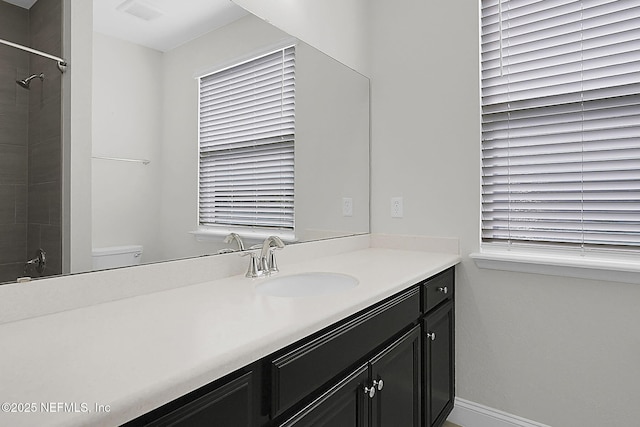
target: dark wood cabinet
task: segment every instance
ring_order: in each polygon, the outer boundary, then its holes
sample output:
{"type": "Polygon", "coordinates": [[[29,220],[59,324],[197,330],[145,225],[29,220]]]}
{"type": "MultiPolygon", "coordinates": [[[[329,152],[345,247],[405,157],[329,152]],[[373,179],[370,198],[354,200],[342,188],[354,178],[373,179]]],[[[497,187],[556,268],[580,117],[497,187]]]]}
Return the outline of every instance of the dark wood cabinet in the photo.
{"type": "Polygon", "coordinates": [[[377,392],[372,399],[372,406],[371,427],[393,427],[398,426],[419,427],[421,418],[421,368],[420,327],[416,326],[373,358],[370,363],[371,369],[371,386],[376,387],[377,392]]]}
{"type": "Polygon", "coordinates": [[[166,427],[200,427],[204,426],[227,427],[250,427],[255,426],[254,411],[254,389],[252,372],[247,372],[236,378],[214,383],[214,387],[207,386],[177,400],[129,423],[125,426],[166,427]]]}
{"type": "Polygon", "coordinates": [[[286,421],[278,424],[279,427],[318,427],[322,426],[335,427],[369,427],[369,419],[370,403],[368,395],[363,392],[363,385],[368,381],[369,373],[368,367],[366,364],[359,367],[341,380],[323,394],[286,421]]]}
{"type": "Polygon", "coordinates": [[[339,381],[331,388],[286,421],[278,423],[278,427],[316,427],[320,426],[369,427],[420,427],[420,400],[421,392],[420,369],[420,327],[416,326],[386,347],[364,364],[339,381]]]}
{"type": "Polygon", "coordinates": [[[454,297],[453,268],[424,285],[426,289],[430,290],[434,300],[439,301],[434,305],[424,305],[430,308],[423,319],[422,327],[423,335],[423,369],[424,393],[423,397],[424,409],[424,427],[440,427],[444,422],[454,406],[454,340],[454,297]]]}

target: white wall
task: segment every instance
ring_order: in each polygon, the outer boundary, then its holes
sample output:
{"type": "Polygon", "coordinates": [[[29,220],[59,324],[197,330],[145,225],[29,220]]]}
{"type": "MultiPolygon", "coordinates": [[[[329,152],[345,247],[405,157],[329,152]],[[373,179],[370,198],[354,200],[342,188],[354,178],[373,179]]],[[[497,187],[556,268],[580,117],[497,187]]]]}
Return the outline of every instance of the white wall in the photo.
{"type": "Polygon", "coordinates": [[[457,384],[456,394],[460,397],[555,427],[588,427],[636,425],[639,419],[640,349],[640,287],[635,285],[476,269],[468,254],[479,249],[480,159],[478,57],[478,2],[438,0],[428,2],[374,0],[372,4],[372,187],[372,227],[374,232],[380,232],[459,237],[464,261],[458,269],[456,352],[457,384]],[[403,196],[405,218],[390,219],[389,206],[391,196],[403,196]]]}
{"type": "Polygon", "coordinates": [[[304,241],[343,235],[369,232],[369,104],[369,79],[304,43],[300,43],[296,50],[296,135],[295,158],[295,218],[296,238],[304,241]],[[342,216],[342,200],[346,196],[353,201],[353,216],[342,216]]]}
{"type": "MultiPolygon", "coordinates": [[[[457,269],[457,396],[555,427],[588,427],[636,425],[640,416],[640,370],[637,365],[640,360],[640,287],[636,285],[477,269],[467,255],[479,249],[480,157],[480,122],[478,68],[478,3],[456,1],[374,0],[370,3],[370,42],[372,90],[372,232],[459,237],[463,262],[457,269]],[[404,219],[390,218],[390,197],[404,196],[404,219]]],[[[259,0],[235,0],[301,38],[332,53],[342,37],[323,32],[328,28],[342,29],[341,10],[356,10],[361,1],[355,0],[329,6],[313,20],[314,7],[305,2],[270,1],[268,6],[259,0]],[[282,7],[292,7],[292,16],[280,15],[282,7]]],[[[350,64],[361,63],[361,52],[341,59],[350,64]]]]}
{"type": "Polygon", "coordinates": [[[368,0],[321,0],[273,0],[269,1],[259,0],[231,0],[235,3],[303,41],[321,50],[345,64],[367,75],[368,71],[367,39],[368,7],[368,0]]]}
{"type": "Polygon", "coordinates": [[[93,33],[92,156],[150,160],[149,164],[96,159],[92,160],[92,244],[94,248],[135,244],[143,245],[143,262],[161,261],[160,232],[160,173],[161,157],[162,53],[154,50],[97,33],[93,33]]]}
{"type": "Polygon", "coordinates": [[[70,111],[69,115],[62,118],[63,145],[63,206],[62,210],[63,224],[63,272],[91,271],[91,113],[92,43],[92,3],[84,0],[64,0],[63,5],[64,20],[63,37],[63,56],[68,62],[67,70],[63,76],[63,84],[65,111],[70,111]]]}

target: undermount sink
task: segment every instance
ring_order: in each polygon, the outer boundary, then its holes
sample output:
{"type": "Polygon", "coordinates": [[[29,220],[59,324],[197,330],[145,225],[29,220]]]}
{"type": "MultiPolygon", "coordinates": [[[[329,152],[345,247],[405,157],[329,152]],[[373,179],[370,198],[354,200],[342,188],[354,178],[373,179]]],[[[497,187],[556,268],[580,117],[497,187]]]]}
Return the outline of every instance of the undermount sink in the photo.
{"type": "Polygon", "coordinates": [[[344,274],[320,272],[313,272],[311,273],[303,273],[272,278],[256,286],[256,292],[260,294],[279,297],[302,297],[324,295],[342,292],[355,287],[359,284],[358,279],[344,274]]]}

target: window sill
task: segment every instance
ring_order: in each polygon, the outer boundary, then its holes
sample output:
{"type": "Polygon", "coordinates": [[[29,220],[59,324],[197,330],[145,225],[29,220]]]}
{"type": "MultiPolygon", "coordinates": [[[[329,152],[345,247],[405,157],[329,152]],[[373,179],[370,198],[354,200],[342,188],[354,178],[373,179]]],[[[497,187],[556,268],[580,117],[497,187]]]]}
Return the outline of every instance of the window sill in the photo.
{"type": "Polygon", "coordinates": [[[637,261],[630,258],[620,257],[615,258],[611,255],[567,253],[557,253],[513,252],[505,250],[482,250],[481,252],[469,254],[478,268],[568,277],[617,282],[640,284],[640,265],[637,261]]]}

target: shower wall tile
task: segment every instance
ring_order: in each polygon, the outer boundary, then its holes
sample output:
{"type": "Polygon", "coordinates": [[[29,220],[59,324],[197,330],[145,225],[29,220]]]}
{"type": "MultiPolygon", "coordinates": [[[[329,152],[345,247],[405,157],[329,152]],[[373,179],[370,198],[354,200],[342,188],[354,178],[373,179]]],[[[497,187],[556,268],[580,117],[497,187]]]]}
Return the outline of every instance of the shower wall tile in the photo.
{"type": "Polygon", "coordinates": [[[62,74],[57,67],[57,63],[53,61],[49,61],[42,69],[42,71],[45,75],[44,81],[42,83],[42,94],[44,102],[58,102],[59,106],[61,104],[62,74]],[[56,98],[59,101],[55,101],[56,98]]]}
{"type": "Polygon", "coordinates": [[[27,207],[28,189],[28,185],[15,185],[15,224],[27,224],[27,207]]]}
{"type": "Polygon", "coordinates": [[[59,197],[59,182],[52,182],[43,184],[29,185],[28,194],[28,224],[51,225],[59,225],[52,222],[51,218],[60,216],[54,211],[58,211],[55,206],[59,206],[59,201],[55,200],[59,197]]]}
{"type": "Polygon", "coordinates": [[[21,146],[1,144],[0,147],[0,185],[15,184],[27,184],[27,147],[21,146]]]}
{"type": "Polygon", "coordinates": [[[40,49],[48,48],[47,52],[60,57],[61,52],[60,48],[62,36],[61,32],[62,20],[62,4],[61,0],[39,0],[30,8],[31,40],[35,48],[40,49]]]}
{"type": "MultiPolygon", "coordinates": [[[[0,66],[8,66],[14,69],[18,69],[22,72],[28,72],[29,64],[29,55],[28,53],[18,49],[4,45],[0,45],[0,66]]],[[[27,77],[24,75],[19,78],[27,77]]]]}
{"type": "Polygon", "coordinates": [[[42,184],[30,185],[28,191],[28,223],[31,225],[46,225],[61,226],[61,191],[59,182],[54,181],[42,184]]]}
{"type": "Polygon", "coordinates": [[[16,196],[16,187],[12,185],[0,185],[0,224],[14,224],[16,219],[16,206],[15,202],[16,196]]]}
{"type": "Polygon", "coordinates": [[[61,114],[62,110],[60,93],[57,96],[46,99],[42,109],[41,124],[41,131],[40,138],[41,142],[57,137],[59,141],[61,133],[61,114]]]}
{"type": "MultiPolygon", "coordinates": [[[[27,187],[24,185],[0,185],[0,224],[6,225],[13,224],[26,224],[27,214],[26,210],[27,206],[27,187]]],[[[2,259],[0,259],[0,263],[2,263],[2,259]]]]}
{"type": "Polygon", "coordinates": [[[14,42],[19,44],[28,45],[30,40],[28,31],[29,25],[29,12],[25,9],[0,0],[0,38],[14,42]]]}
{"type": "MultiPolygon", "coordinates": [[[[23,275],[24,263],[26,259],[27,233],[27,188],[29,92],[16,84],[16,80],[29,77],[30,54],[3,44],[0,48],[0,282],[14,281],[18,277],[23,275]]],[[[29,24],[29,10],[0,1],[0,38],[24,45],[30,45],[29,24]]]]}
{"type": "MultiPolygon", "coordinates": [[[[61,227],[62,223],[62,191],[60,181],[47,184],[52,186],[48,189],[49,197],[49,225],[53,225],[61,227]]],[[[25,195],[27,194],[25,191],[25,195]]]]}
{"type": "Polygon", "coordinates": [[[29,92],[17,84],[15,80],[23,79],[29,76],[28,71],[28,63],[26,66],[22,66],[16,63],[7,64],[5,59],[0,64],[0,105],[16,107],[19,106],[29,105],[29,92]]]}
{"type": "Polygon", "coordinates": [[[0,144],[27,146],[28,138],[28,110],[25,105],[22,106],[8,105],[0,103],[0,144]]]}
{"type": "Polygon", "coordinates": [[[0,258],[3,263],[16,263],[25,262],[26,248],[26,238],[27,228],[26,224],[17,224],[1,225],[0,223],[0,235],[4,237],[0,241],[0,258]]]}
{"type": "Polygon", "coordinates": [[[60,182],[61,178],[61,151],[60,136],[58,135],[39,143],[29,146],[29,183],[32,185],[53,182],[60,182]]]}
{"type": "MultiPolygon", "coordinates": [[[[29,59],[30,74],[44,74],[44,80],[34,80],[29,92],[28,149],[29,163],[27,201],[28,236],[27,241],[28,255],[33,255],[37,249],[41,248],[47,252],[48,264],[45,275],[60,274],[62,269],[61,250],[61,87],[62,75],[54,61],[32,55],[29,59]]],[[[62,57],[62,0],[38,0],[30,10],[30,43],[35,48],[62,57]]]]}
{"type": "Polygon", "coordinates": [[[13,107],[16,105],[17,91],[18,86],[15,81],[17,67],[15,66],[0,64],[0,104],[13,107]]]}
{"type": "MultiPolygon", "coordinates": [[[[59,95],[43,101],[38,104],[31,103],[29,117],[29,144],[39,144],[47,142],[53,138],[60,138],[61,132],[61,113],[62,109],[60,96],[59,95]]],[[[41,88],[35,89],[37,97],[42,93],[41,88]]]]}
{"type": "Polygon", "coordinates": [[[27,230],[26,249],[26,253],[31,259],[37,250],[41,248],[41,225],[37,224],[28,224],[27,230]]]}

